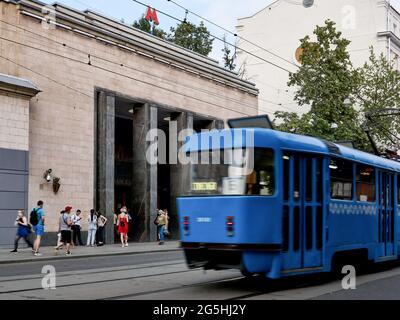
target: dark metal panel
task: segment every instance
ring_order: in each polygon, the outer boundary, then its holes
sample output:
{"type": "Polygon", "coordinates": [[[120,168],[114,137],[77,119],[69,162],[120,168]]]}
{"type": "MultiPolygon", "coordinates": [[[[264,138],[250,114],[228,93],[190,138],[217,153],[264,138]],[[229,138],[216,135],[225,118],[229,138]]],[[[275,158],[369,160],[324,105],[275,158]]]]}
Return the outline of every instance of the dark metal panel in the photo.
{"type": "Polygon", "coordinates": [[[24,171],[28,171],[28,152],[26,151],[16,150],[4,149],[0,148],[0,170],[9,170],[24,171]]]}
{"type": "Polygon", "coordinates": [[[16,229],[14,223],[17,211],[22,209],[27,211],[28,207],[28,186],[29,154],[27,151],[4,149],[0,148],[0,246],[12,245],[16,229]]]}
{"type": "Polygon", "coordinates": [[[14,223],[17,215],[17,211],[15,210],[1,210],[0,208],[0,227],[14,227],[14,223]]]}
{"type": "Polygon", "coordinates": [[[12,192],[10,191],[19,192],[26,192],[26,184],[27,178],[28,180],[27,174],[23,173],[24,174],[3,173],[0,172],[0,192],[12,192]]]}
{"type": "Polygon", "coordinates": [[[0,209],[12,210],[16,210],[25,209],[25,193],[23,192],[0,192],[0,209]]]}
{"type": "MultiPolygon", "coordinates": [[[[0,246],[11,246],[13,243],[15,238],[16,232],[16,228],[4,228],[0,227],[0,246]]],[[[22,245],[22,242],[21,243],[22,245]]]]}

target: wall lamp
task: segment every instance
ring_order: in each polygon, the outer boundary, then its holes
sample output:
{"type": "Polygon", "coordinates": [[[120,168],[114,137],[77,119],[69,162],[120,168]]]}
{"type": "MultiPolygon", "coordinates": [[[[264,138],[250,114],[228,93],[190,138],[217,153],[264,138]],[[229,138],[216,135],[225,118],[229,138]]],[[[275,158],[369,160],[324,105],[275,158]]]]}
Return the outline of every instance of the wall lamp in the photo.
{"type": "Polygon", "coordinates": [[[51,169],[47,169],[49,170],[46,170],[43,176],[43,177],[47,182],[51,182],[53,178],[52,174],[53,170],[51,169]]]}
{"type": "Polygon", "coordinates": [[[54,177],[53,174],[53,170],[51,169],[49,169],[45,171],[43,177],[47,182],[48,183],[52,182],[53,184],[53,191],[56,195],[57,194],[61,186],[60,181],[61,179],[58,177],[54,177]]]}

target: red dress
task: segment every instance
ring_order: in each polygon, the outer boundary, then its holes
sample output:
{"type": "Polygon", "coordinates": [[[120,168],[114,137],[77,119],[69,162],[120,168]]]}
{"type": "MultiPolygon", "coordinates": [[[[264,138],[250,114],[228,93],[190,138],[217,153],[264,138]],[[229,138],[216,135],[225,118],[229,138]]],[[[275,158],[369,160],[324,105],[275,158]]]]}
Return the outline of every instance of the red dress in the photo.
{"type": "Polygon", "coordinates": [[[128,223],[128,219],[126,215],[125,217],[120,217],[119,221],[118,232],[121,234],[128,234],[129,227],[128,223]]]}

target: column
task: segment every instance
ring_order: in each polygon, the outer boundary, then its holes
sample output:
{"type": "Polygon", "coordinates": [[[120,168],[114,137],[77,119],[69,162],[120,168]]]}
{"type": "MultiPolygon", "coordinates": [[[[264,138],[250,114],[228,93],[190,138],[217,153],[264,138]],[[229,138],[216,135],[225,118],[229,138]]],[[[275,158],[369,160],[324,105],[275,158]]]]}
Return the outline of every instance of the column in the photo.
{"type": "Polygon", "coordinates": [[[151,164],[146,160],[146,153],[151,143],[146,141],[146,136],[150,129],[157,129],[158,124],[157,107],[146,103],[144,106],[136,110],[133,117],[133,139],[134,143],[133,158],[133,201],[132,208],[135,218],[135,241],[145,242],[148,241],[156,241],[157,237],[157,228],[153,223],[156,217],[157,213],[157,165],[151,164]]]}
{"type": "Polygon", "coordinates": [[[105,232],[105,240],[108,245],[114,243],[114,231],[113,227],[114,207],[114,197],[115,145],[115,96],[109,93],[103,92],[98,93],[98,113],[97,130],[98,134],[97,147],[97,157],[98,161],[97,166],[97,184],[98,188],[97,195],[97,205],[100,212],[106,215],[108,221],[105,232]]]}
{"type": "MultiPolygon", "coordinates": [[[[180,164],[178,158],[178,164],[170,164],[170,192],[171,200],[170,225],[170,229],[171,235],[173,239],[179,239],[179,223],[176,202],[177,197],[184,195],[190,188],[190,166],[180,164]]],[[[177,122],[177,134],[186,129],[193,129],[193,114],[189,113],[181,113],[175,114],[170,119],[177,122]]],[[[185,142],[178,142],[177,145],[179,151],[185,142]]],[[[170,133],[170,140],[174,139],[176,141],[178,137],[173,135],[173,133],[170,133]]]]}

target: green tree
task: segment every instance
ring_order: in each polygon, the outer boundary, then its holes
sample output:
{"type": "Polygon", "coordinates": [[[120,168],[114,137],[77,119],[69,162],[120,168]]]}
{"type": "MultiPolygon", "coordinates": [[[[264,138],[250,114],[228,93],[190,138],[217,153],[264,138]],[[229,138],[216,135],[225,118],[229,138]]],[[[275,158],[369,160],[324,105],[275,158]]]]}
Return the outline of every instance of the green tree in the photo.
{"type": "Polygon", "coordinates": [[[199,26],[197,26],[189,22],[182,22],[175,27],[171,27],[170,33],[167,38],[170,41],[174,43],[190,50],[206,56],[212,51],[214,38],[210,34],[210,33],[202,21],[199,26]]]}
{"type": "Polygon", "coordinates": [[[158,37],[164,39],[167,37],[167,33],[163,30],[157,27],[154,27],[153,31],[152,28],[152,24],[147,20],[143,17],[138,20],[133,22],[132,26],[143,31],[158,37]]]}
{"type": "Polygon", "coordinates": [[[358,83],[359,75],[353,68],[348,51],[349,41],[343,38],[341,32],[336,31],[336,24],[328,19],[323,27],[317,26],[314,32],[316,42],[307,36],[301,40],[301,47],[303,51],[301,58],[302,65],[297,72],[290,74],[288,85],[296,87],[295,100],[300,106],[310,106],[310,111],[300,115],[283,112],[276,112],[275,124],[279,130],[290,131],[301,134],[309,135],[333,141],[352,141],[356,143],[357,147],[366,149],[369,144],[367,137],[363,129],[361,116],[354,106],[354,93],[358,83]]]}
{"type": "Polygon", "coordinates": [[[362,67],[358,69],[359,83],[356,92],[356,98],[361,111],[367,116],[371,115],[371,121],[366,121],[371,133],[376,141],[383,146],[392,148],[396,147],[398,150],[400,141],[396,137],[400,137],[400,72],[393,67],[394,62],[389,62],[383,54],[377,56],[371,46],[369,61],[362,67]]]}
{"type": "Polygon", "coordinates": [[[223,60],[225,68],[231,71],[235,70],[236,68],[236,60],[237,56],[236,52],[236,48],[234,48],[235,50],[233,53],[232,51],[229,44],[226,41],[226,36],[225,34],[223,39],[224,41],[224,48],[222,49],[223,55],[223,60]]]}

